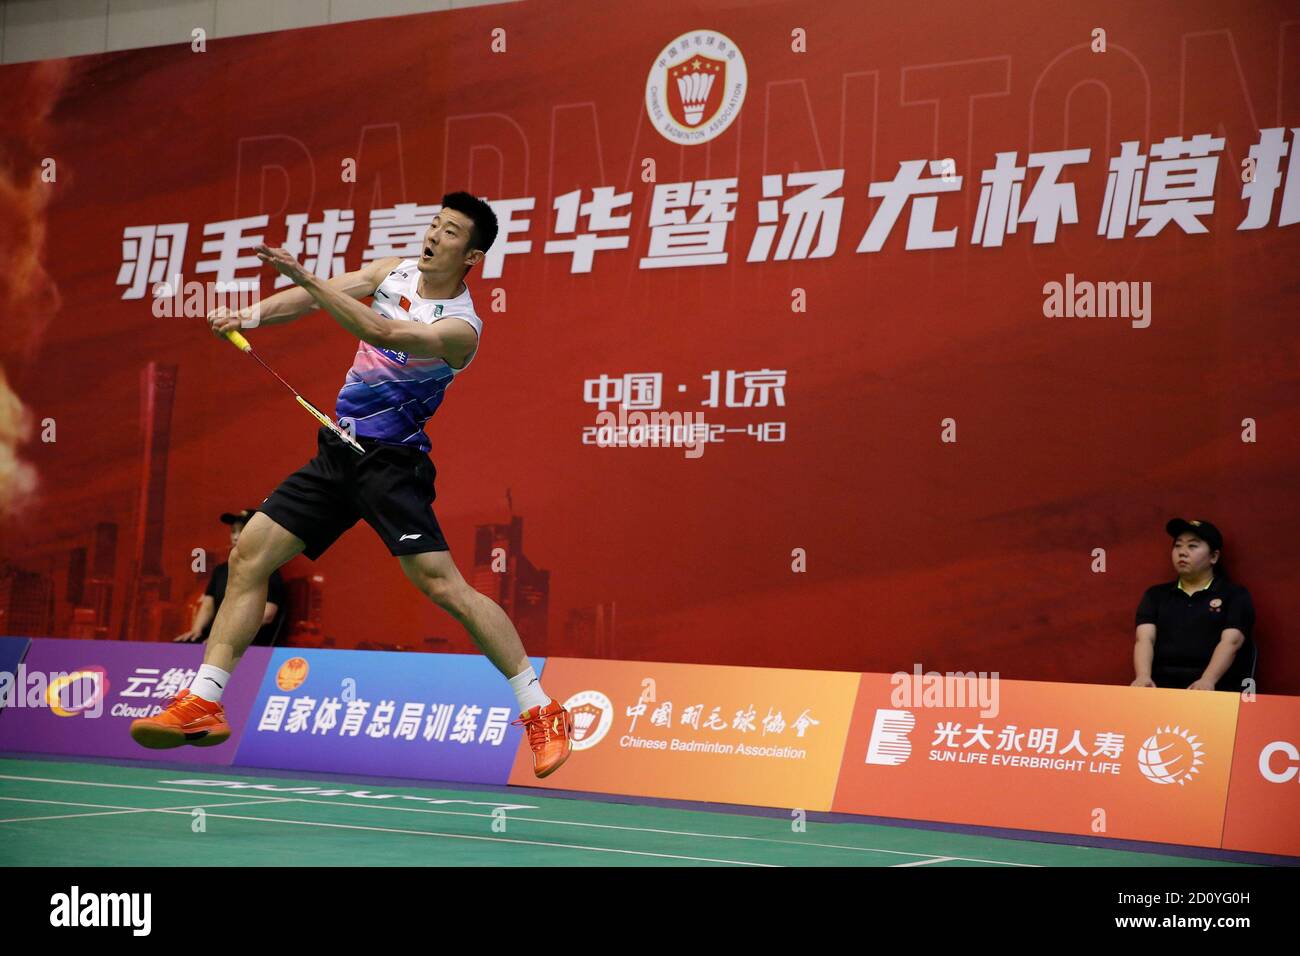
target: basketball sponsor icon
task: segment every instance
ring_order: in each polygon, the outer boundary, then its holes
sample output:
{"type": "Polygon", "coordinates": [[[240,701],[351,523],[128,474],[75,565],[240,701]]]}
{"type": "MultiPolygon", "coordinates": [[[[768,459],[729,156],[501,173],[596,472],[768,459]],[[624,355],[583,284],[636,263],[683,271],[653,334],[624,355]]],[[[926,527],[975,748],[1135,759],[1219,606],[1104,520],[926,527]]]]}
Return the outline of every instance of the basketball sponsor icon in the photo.
{"type": "Polygon", "coordinates": [[[1164,726],[1148,736],[1138,750],[1138,766],[1145,778],[1155,783],[1164,785],[1176,783],[1182,787],[1197,775],[1203,763],[1202,745],[1196,736],[1184,728],[1164,726]]]}
{"type": "Polygon", "coordinates": [[[718,136],[728,128],[738,115],[748,88],[747,67],[741,51],[727,36],[712,30],[694,30],[676,37],[660,51],[648,75],[646,87],[646,109],[658,132],[672,142],[690,144],[704,143],[718,136]]]}
{"type": "Polygon", "coordinates": [[[283,663],[277,672],[276,679],[277,686],[280,690],[289,691],[295,690],[303,684],[308,676],[309,666],[305,658],[301,657],[293,657],[283,663]]]}
{"type": "Polygon", "coordinates": [[[574,722],[572,744],[574,751],[582,751],[595,746],[608,733],[613,721],[613,705],[609,698],[599,691],[589,690],[572,695],[564,703],[564,707],[572,714],[574,722]]]}
{"type": "Polygon", "coordinates": [[[885,709],[877,709],[874,720],[865,760],[869,764],[896,766],[906,762],[912,754],[910,735],[916,724],[916,716],[907,710],[885,709]]]}

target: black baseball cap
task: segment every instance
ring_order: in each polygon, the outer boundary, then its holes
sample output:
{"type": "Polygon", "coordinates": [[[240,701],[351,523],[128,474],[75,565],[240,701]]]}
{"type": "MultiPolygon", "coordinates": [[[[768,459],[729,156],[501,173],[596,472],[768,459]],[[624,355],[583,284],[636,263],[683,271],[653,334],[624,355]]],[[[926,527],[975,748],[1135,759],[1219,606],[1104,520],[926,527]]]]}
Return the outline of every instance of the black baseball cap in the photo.
{"type": "Polygon", "coordinates": [[[1191,534],[1201,539],[1213,550],[1222,550],[1223,544],[1222,534],[1214,525],[1207,521],[1198,519],[1189,520],[1181,518],[1173,518],[1166,524],[1166,531],[1174,540],[1183,534],[1191,534]]]}
{"type": "Polygon", "coordinates": [[[248,522],[257,510],[256,508],[245,508],[240,511],[232,513],[223,513],[220,517],[221,522],[229,525],[233,525],[237,523],[244,524],[248,522]]]}

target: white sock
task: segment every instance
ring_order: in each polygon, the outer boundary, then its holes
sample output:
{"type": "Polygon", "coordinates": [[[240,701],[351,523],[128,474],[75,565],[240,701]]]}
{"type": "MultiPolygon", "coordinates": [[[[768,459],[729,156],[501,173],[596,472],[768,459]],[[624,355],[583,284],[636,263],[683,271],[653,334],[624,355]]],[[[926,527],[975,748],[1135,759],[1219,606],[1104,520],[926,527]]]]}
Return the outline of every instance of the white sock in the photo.
{"type": "Polygon", "coordinates": [[[199,670],[189,689],[190,693],[210,702],[220,702],[225,687],[231,677],[230,673],[211,665],[203,664],[199,670]]]}
{"type": "Polygon", "coordinates": [[[550,703],[550,699],[543,691],[533,667],[529,666],[525,671],[509,679],[509,683],[516,696],[521,713],[536,707],[545,707],[550,703]]]}

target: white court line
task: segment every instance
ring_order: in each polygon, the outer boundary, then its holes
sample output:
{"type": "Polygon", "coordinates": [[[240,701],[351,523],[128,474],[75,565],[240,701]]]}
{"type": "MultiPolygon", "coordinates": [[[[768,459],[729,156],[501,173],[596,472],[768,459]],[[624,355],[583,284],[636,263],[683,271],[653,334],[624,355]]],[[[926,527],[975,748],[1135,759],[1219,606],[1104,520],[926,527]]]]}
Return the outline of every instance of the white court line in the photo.
{"type": "MultiPolygon", "coordinates": [[[[208,813],[210,818],[237,820],[327,828],[368,831],[475,841],[480,841],[577,850],[582,851],[631,855],[699,862],[761,867],[779,867],[779,864],[772,864],[658,853],[625,849],[596,847],[464,834],[453,834],[425,831],[343,824],[208,813]]],[[[180,811],[160,811],[165,812],[184,812],[180,811]]]]}
{"type": "Polygon", "coordinates": [[[150,808],[128,808],[120,807],[109,809],[110,805],[102,805],[22,798],[0,797],[0,800],[55,805],[105,808],[95,812],[0,819],[0,824],[90,817],[157,812],[164,812],[264,804],[265,800],[251,800],[232,803],[206,804],[188,804],[176,807],[150,808]]]}
{"type": "MultiPolygon", "coordinates": [[[[933,858],[933,854],[868,847],[818,843],[741,835],[728,835],[559,820],[523,816],[515,818],[524,821],[560,826],[568,826],[662,834],[667,835],[769,843],[799,847],[834,849],[912,857],[933,858]]],[[[489,814],[376,804],[364,804],[341,801],[312,800],[304,797],[292,797],[294,802],[327,806],[345,806],[364,809],[376,809],[493,819],[489,814]]],[[[200,791],[141,785],[129,785],[0,774],[0,780],[5,779],[181,793],[212,795],[214,790],[200,791]]],[[[975,858],[945,857],[943,859],[992,865],[1039,868],[1041,865],[975,858]]]]}
{"type": "MultiPolygon", "coordinates": [[[[0,774],[0,780],[10,780],[100,787],[116,789],[145,790],[149,791],[194,794],[206,796],[214,796],[217,792],[212,789],[202,790],[193,790],[177,788],[106,783],[101,782],[32,777],[0,774]]],[[[283,798],[273,797],[265,797],[270,801],[278,802],[283,798]]]]}
{"type": "MultiPolygon", "coordinates": [[[[719,834],[549,819],[520,815],[512,818],[522,822],[626,831],[725,840],[759,842],[804,848],[809,847],[928,858],[926,862],[954,860],[994,865],[1040,868],[1041,865],[971,858],[946,856],[934,858],[932,854],[870,847],[820,843],[743,835],[719,834]]],[[[376,809],[493,819],[490,814],[478,814],[465,811],[451,811],[399,806],[291,798],[295,802],[328,806],[344,806],[365,809],[376,809]]],[[[505,820],[512,819],[511,814],[505,814],[505,820]]]]}
{"type": "MultiPolygon", "coordinates": [[[[6,796],[0,796],[0,800],[11,802],[17,802],[79,807],[99,808],[109,810],[134,810],[147,811],[153,809],[180,809],[180,807],[170,808],[154,808],[133,806],[111,805],[55,800],[44,798],[26,798],[6,796]]],[[[248,805],[269,802],[264,798],[239,801],[239,805],[248,805]]],[[[277,803],[290,802],[283,798],[278,798],[268,801],[277,803]]],[[[215,807],[235,805],[231,803],[209,804],[215,807]]],[[[197,806],[193,802],[182,806],[197,806]]]]}
{"type": "Polygon", "coordinates": [[[923,866],[935,863],[945,862],[955,860],[960,858],[941,856],[931,859],[915,861],[907,863],[893,864],[892,867],[897,868],[923,866]]]}
{"type": "MultiPolygon", "coordinates": [[[[699,862],[766,867],[779,866],[771,864],[697,857],[632,850],[593,847],[493,837],[341,824],[210,813],[206,815],[213,818],[357,830],[528,845],[643,856],[699,862]]],[[[181,808],[123,808],[112,805],[103,805],[23,798],[0,797],[0,799],[22,802],[34,802],[86,807],[95,807],[113,812],[156,812],[188,815],[192,805],[181,808]]],[[[305,801],[283,798],[259,798],[249,801],[243,801],[242,805],[262,805],[269,802],[278,803],[294,802],[315,803],[330,806],[326,801],[305,801]]],[[[131,789],[150,789],[168,792],[165,788],[133,787],[131,789]]],[[[211,805],[219,808],[241,804],[227,803],[211,805]]],[[[84,814],[84,816],[111,815],[111,813],[84,814]]],[[[51,782],[81,783],[79,781],[61,781],[45,780],[51,782]]],[[[40,817],[27,820],[52,819],[54,817],[40,817]]],[[[7,777],[5,779],[38,779],[7,777]]]]}

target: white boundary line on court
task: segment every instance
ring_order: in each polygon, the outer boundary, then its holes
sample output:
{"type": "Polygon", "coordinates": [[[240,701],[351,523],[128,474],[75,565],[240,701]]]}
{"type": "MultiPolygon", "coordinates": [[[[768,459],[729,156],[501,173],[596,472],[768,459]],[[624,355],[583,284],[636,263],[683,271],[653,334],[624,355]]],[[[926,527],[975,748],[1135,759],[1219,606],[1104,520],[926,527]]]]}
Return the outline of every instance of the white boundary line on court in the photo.
{"type": "MultiPolygon", "coordinates": [[[[176,807],[140,808],[116,807],[112,809],[102,809],[97,812],[0,819],[0,824],[23,822],[32,822],[102,816],[202,809],[265,804],[266,799],[214,804],[188,804],[176,807]]],[[[106,807],[111,805],[103,805],[0,796],[0,800],[51,805],[86,807],[106,807]]],[[[287,802],[278,800],[272,802],[287,802]]]]}
{"type": "Polygon", "coordinates": [[[960,858],[941,856],[931,859],[921,860],[905,863],[893,864],[892,866],[896,868],[925,866],[931,864],[952,861],[960,859],[960,858]]]}
{"type": "MultiPolygon", "coordinates": [[[[443,838],[559,848],[583,851],[631,855],[698,862],[715,863],[764,868],[780,867],[780,864],[774,864],[668,854],[618,848],[608,848],[465,834],[454,834],[426,831],[356,825],[208,813],[209,818],[241,820],[337,829],[357,830],[443,838]]],[[[163,811],[178,813],[185,811],[163,811]]]]}
{"type": "MultiPolygon", "coordinates": [[[[957,861],[1006,866],[1040,868],[1039,864],[1019,863],[972,858],[946,856],[938,857],[934,854],[869,847],[820,843],[744,835],[719,834],[572,821],[558,820],[521,815],[513,817],[505,813],[505,820],[514,819],[529,823],[628,831],[712,839],[770,843],[783,846],[822,848],[927,858],[924,862],[957,861]]],[[[291,798],[296,802],[329,806],[344,806],[365,809],[375,809],[474,817],[484,819],[493,819],[490,814],[478,814],[465,811],[451,811],[414,807],[291,798]]],[[[688,812],[711,812],[707,811],[683,811],[688,812]]]]}
{"type": "MultiPolygon", "coordinates": [[[[85,781],[0,774],[0,780],[14,780],[31,782],[54,783],[120,789],[142,790],[166,792],[195,794],[207,796],[217,795],[217,791],[211,789],[205,790],[191,790],[180,788],[170,788],[151,786],[107,783],[94,781],[85,781]]],[[[269,801],[278,801],[284,798],[267,796],[260,798],[269,801]]],[[[121,768],[125,769],[147,769],[145,768],[121,768]]]]}
{"type": "MultiPolygon", "coordinates": [[[[769,843],[800,848],[820,848],[924,858],[928,862],[960,861],[991,865],[1038,868],[1042,865],[975,858],[940,856],[935,854],[877,848],[818,843],[741,835],[729,835],[557,820],[525,816],[515,817],[524,822],[662,834],[668,835],[769,843]]],[[[343,806],[365,809],[376,809],[493,819],[490,814],[373,804],[363,804],[340,801],[312,800],[301,797],[283,798],[266,797],[267,802],[288,800],[294,802],[327,806],[343,806]]],[[[209,790],[203,791],[140,785],[133,785],[0,774],[0,780],[15,780],[178,793],[212,795],[217,791],[209,790]]],[[[424,831],[398,831],[393,832],[422,832],[424,831]]]]}
{"type": "MultiPolygon", "coordinates": [[[[448,833],[286,819],[207,813],[210,818],[377,832],[546,847],[650,857],[688,861],[768,868],[781,865],[746,861],[730,860],[615,848],[606,848],[487,836],[448,833]]],[[[123,808],[117,805],[105,805],[27,798],[0,797],[4,800],[57,805],[99,808],[102,812],[0,820],[0,823],[23,822],[38,822],[43,820],[115,815],[131,813],[162,813],[189,816],[191,810],[199,806],[190,804],[180,807],[148,808],[123,808]]],[[[218,809],[231,806],[310,802],[330,805],[322,801],[303,801],[281,798],[274,798],[206,805],[218,809]]]]}

